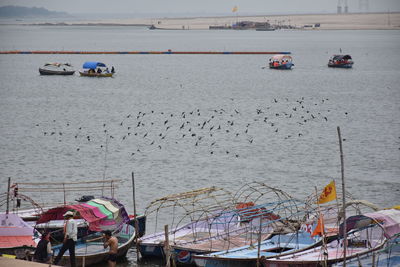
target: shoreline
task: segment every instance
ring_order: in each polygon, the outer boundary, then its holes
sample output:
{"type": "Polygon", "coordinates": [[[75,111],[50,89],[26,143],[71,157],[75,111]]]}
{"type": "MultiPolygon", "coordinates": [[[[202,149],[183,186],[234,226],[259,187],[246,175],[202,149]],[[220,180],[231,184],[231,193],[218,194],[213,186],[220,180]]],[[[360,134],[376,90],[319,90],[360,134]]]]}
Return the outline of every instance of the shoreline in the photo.
{"type": "MultiPolygon", "coordinates": [[[[306,14],[284,15],[272,15],[264,16],[260,15],[252,16],[233,16],[211,17],[164,18],[142,18],[92,20],[84,21],[80,20],[74,21],[49,22],[19,23],[1,24],[4,25],[44,26],[102,26],[106,27],[111,26],[126,26],[149,27],[154,24],[156,30],[207,30],[211,27],[225,27],[224,31],[238,22],[268,23],[278,29],[317,30],[400,30],[400,12],[394,12],[392,13],[359,13],[337,14],[306,14]]],[[[245,30],[255,30],[250,28],[245,30]]]]}

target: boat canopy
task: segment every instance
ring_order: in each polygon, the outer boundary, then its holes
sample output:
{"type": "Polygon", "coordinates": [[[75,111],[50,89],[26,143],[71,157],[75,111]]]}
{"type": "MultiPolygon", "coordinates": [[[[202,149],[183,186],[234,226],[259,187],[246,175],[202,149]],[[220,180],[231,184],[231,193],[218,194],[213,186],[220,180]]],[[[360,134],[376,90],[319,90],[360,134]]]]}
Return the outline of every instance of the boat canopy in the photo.
{"type": "Polygon", "coordinates": [[[333,55],[331,58],[331,60],[338,60],[336,61],[343,60],[350,60],[352,59],[350,55],[333,55]]]}
{"type": "Polygon", "coordinates": [[[103,63],[99,62],[94,62],[88,61],[90,62],[86,62],[83,64],[83,68],[88,69],[96,69],[98,67],[105,67],[107,66],[103,63]]]}
{"type": "Polygon", "coordinates": [[[77,217],[84,219],[89,223],[89,230],[94,231],[113,230],[118,229],[125,223],[129,223],[129,217],[123,205],[115,199],[102,197],[102,198],[93,199],[85,203],[61,206],[53,208],[42,214],[36,224],[45,223],[54,220],[62,220],[64,213],[70,210],[75,210],[77,213],[77,217]]]}
{"type": "Polygon", "coordinates": [[[270,60],[271,61],[275,61],[290,60],[291,62],[292,58],[292,57],[288,55],[281,54],[277,54],[277,55],[272,56],[270,60]]]}
{"type": "MultiPolygon", "coordinates": [[[[386,237],[390,238],[399,233],[400,231],[400,210],[392,209],[382,210],[361,215],[357,215],[349,217],[346,221],[347,231],[354,229],[362,228],[372,224],[379,224],[383,229],[386,237]]],[[[342,236],[343,233],[343,223],[340,227],[340,232],[342,236]]]]}

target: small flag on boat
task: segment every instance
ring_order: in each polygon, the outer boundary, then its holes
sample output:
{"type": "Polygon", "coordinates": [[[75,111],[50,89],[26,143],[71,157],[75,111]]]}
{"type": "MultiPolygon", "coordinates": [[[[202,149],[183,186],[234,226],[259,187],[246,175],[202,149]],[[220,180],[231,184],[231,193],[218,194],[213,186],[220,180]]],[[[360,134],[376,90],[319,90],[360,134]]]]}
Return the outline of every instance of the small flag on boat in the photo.
{"type": "Polygon", "coordinates": [[[316,227],[311,235],[313,237],[317,235],[323,236],[324,234],[324,226],[323,217],[321,214],[318,220],[317,226],[316,227]]]}
{"type": "Polygon", "coordinates": [[[232,12],[237,12],[238,11],[238,7],[236,6],[235,5],[232,9],[232,12]]]}
{"type": "Polygon", "coordinates": [[[337,198],[336,193],[335,181],[333,181],[327,185],[319,197],[318,204],[321,204],[329,202],[336,199],[337,198]]]}

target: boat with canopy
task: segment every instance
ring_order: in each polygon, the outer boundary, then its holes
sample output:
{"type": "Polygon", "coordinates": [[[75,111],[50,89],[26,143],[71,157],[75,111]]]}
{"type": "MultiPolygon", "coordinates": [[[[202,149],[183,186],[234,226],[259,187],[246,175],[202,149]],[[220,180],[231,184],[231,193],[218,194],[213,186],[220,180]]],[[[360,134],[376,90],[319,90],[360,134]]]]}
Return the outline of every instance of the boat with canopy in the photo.
{"type": "Polygon", "coordinates": [[[39,68],[39,73],[42,75],[73,75],[75,72],[72,65],[68,63],[46,63],[43,67],[39,68]]]}
{"type": "Polygon", "coordinates": [[[346,241],[347,245],[346,255],[344,252],[344,242],[343,235],[345,230],[342,224],[339,238],[335,239],[324,246],[319,246],[312,249],[286,256],[266,259],[262,259],[263,267],[270,267],[309,266],[315,266],[324,264],[329,265],[338,262],[343,262],[345,255],[347,260],[360,257],[361,256],[383,248],[385,243],[400,232],[400,210],[391,209],[389,210],[383,210],[349,217],[346,221],[347,229],[347,237],[346,241]]]}
{"type": "Polygon", "coordinates": [[[269,67],[272,69],[287,69],[287,70],[291,69],[294,65],[292,61],[292,57],[288,55],[282,54],[278,54],[276,55],[275,55],[269,59],[269,67]]]}
{"type": "MultiPolygon", "coordinates": [[[[88,228],[91,233],[83,237],[78,239],[75,250],[77,266],[96,264],[107,259],[108,249],[104,249],[102,238],[101,231],[109,230],[113,232],[113,235],[117,237],[118,241],[118,250],[117,257],[124,257],[134,241],[135,235],[135,231],[133,226],[129,224],[130,219],[124,207],[120,202],[113,198],[102,197],[93,199],[84,203],[72,205],[65,205],[50,209],[41,215],[36,224],[44,224],[56,220],[62,220],[64,212],[73,211],[75,215],[73,219],[80,220],[85,220],[88,224],[88,228]]],[[[63,265],[69,262],[69,254],[67,251],[63,256],[60,263],[63,265]]],[[[56,255],[61,248],[61,245],[52,247],[56,255]]]]}
{"type": "Polygon", "coordinates": [[[25,256],[25,251],[33,251],[36,247],[40,239],[40,233],[31,226],[22,220],[18,215],[14,214],[0,214],[0,253],[5,254],[20,255],[25,256]],[[19,253],[20,250],[23,253],[19,253]]]}
{"type": "Polygon", "coordinates": [[[337,68],[352,68],[352,67],[354,63],[351,56],[349,55],[334,55],[329,59],[328,66],[328,67],[337,68]]]}
{"type": "Polygon", "coordinates": [[[101,62],[90,61],[83,63],[83,70],[79,71],[79,72],[81,76],[90,77],[112,77],[114,73],[114,69],[112,66],[111,72],[105,64],[101,62]]]}

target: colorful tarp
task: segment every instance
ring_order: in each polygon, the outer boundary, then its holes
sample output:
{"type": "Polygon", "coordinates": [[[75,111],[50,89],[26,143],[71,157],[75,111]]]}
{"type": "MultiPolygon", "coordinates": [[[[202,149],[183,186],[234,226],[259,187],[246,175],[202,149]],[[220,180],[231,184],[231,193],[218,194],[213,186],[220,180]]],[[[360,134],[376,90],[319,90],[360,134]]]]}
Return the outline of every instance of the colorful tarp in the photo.
{"type": "Polygon", "coordinates": [[[78,204],[74,205],[67,205],[54,208],[49,210],[41,215],[36,224],[45,223],[52,220],[62,220],[65,212],[69,210],[77,210],[77,218],[81,218],[85,220],[89,223],[89,230],[94,231],[113,230],[118,228],[124,223],[129,223],[129,217],[123,205],[116,200],[111,198],[100,198],[96,199],[93,199],[85,203],[78,204]]]}

